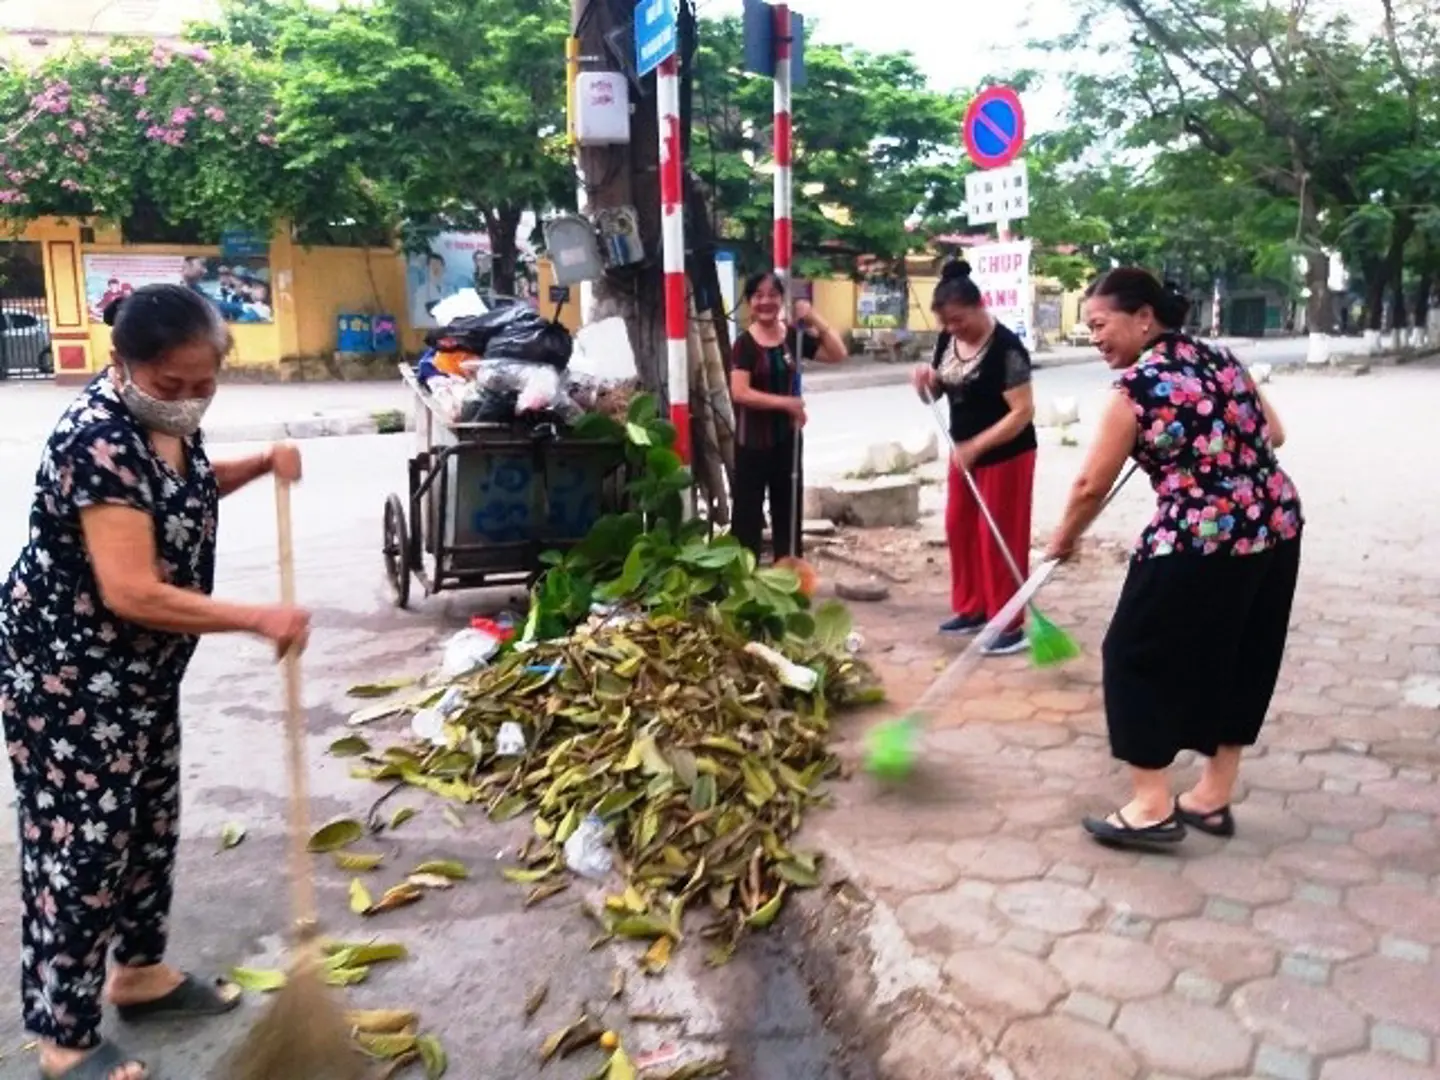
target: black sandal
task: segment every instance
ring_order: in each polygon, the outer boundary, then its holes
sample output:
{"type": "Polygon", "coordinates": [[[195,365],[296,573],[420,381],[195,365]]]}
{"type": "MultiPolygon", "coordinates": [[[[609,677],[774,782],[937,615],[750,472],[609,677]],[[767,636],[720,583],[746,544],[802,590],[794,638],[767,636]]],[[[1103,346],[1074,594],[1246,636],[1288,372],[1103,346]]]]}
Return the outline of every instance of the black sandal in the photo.
{"type": "Polygon", "coordinates": [[[1176,799],[1174,816],[1185,825],[1212,836],[1228,839],[1234,837],[1236,829],[1231,809],[1228,805],[1207,813],[1201,813],[1185,809],[1176,799]]]}
{"type": "Polygon", "coordinates": [[[40,1080],[109,1080],[113,1073],[128,1067],[138,1067],[144,1071],[146,1080],[158,1080],[143,1060],[127,1054],[114,1044],[107,1041],[99,1044],[91,1053],[62,1073],[50,1074],[41,1069],[39,1073],[40,1080]]]}
{"type": "Polygon", "coordinates": [[[187,973],[182,982],[168,994],[151,1001],[117,1006],[118,1017],[125,1023],[135,1023],[215,1017],[231,1012],[241,1004],[240,988],[227,981],[218,979],[211,985],[205,985],[187,973]],[[234,996],[226,996],[224,991],[232,989],[234,996]]]}
{"type": "Polygon", "coordinates": [[[1121,847],[1171,845],[1181,842],[1186,837],[1186,825],[1173,813],[1163,821],[1142,828],[1133,826],[1125,820],[1121,812],[1117,809],[1112,815],[1120,824],[1115,824],[1109,820],[1087,817],[1083,819],[1082,826],[1095,840],[1108,846],[1121,847]]]}

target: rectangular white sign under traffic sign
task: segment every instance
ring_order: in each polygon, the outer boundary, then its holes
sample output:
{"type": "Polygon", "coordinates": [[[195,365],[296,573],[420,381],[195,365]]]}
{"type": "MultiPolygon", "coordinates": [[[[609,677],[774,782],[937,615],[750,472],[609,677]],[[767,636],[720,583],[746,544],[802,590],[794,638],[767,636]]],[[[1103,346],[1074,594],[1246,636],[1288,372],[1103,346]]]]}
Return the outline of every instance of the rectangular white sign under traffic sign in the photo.
{"type": "Polygon", "coordinates": [[[1017,160],[1004,167],[970,173],[966,177],[966,216],[971,225],[991,224],[1002,221],[1014,221],[1028,216],[1028,170],[1024,160],[1017,160]]]}

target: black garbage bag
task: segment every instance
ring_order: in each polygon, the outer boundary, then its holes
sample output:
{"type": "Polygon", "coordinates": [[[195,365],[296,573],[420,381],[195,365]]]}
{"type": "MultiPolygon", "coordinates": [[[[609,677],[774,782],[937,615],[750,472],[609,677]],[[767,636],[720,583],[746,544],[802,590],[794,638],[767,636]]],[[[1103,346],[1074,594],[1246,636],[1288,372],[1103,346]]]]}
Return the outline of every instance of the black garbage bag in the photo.
{"type": "Polygon", "coordinates": [[[505,360],[545,364],[559,370],[566,368],[573,352],[573,338],[563,326],[546,320],[526,304],[517,301],[497,307],[483,315],[463,317],[427,336],[426,342],[437,349],[467,351],[491,360],[505,360]]]}

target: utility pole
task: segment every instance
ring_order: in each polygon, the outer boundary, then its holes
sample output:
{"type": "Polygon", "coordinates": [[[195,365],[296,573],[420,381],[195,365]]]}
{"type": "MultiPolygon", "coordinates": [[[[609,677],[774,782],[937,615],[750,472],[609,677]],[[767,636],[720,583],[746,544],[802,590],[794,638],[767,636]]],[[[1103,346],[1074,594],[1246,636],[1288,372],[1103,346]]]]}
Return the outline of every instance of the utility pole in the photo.
{"type": "MultiPolygon", "coordinates": [[[[593,309],[582,316],[588,322],[618,315],[625,320],[643,387],[656,394],[662,406],[661,415],[668,415],[666,332],[664,309],[658,125],[654,77],[642,80],[642,90],[633,94],[629,145],[578,148],[586,214],[629,205],[635,208],[647,258],[635,266],[608,271],[602,280],[595,283],[593,309]]],[[[579,69],[621,71],[634,68],[613,55],[607,37],[621,28],[620,41],[629,47],[633,0],[571,0],[574,35],[578,40],[579,69]]]]}

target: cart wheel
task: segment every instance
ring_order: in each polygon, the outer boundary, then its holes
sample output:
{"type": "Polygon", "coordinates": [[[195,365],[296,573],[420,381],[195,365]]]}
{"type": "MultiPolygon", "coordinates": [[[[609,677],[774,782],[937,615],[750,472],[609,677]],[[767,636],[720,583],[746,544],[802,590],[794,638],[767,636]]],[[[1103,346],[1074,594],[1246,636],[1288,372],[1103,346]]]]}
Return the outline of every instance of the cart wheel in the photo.
{"type": "Polygon", "coordinates": [[[406,528],[403,504],[398,496],[392,494],[386,501],[384,512],[384,542],[382,550],[387,574],[396,606],[402,609],[408,607],[411,581],[410,546],[406,528]]]}

